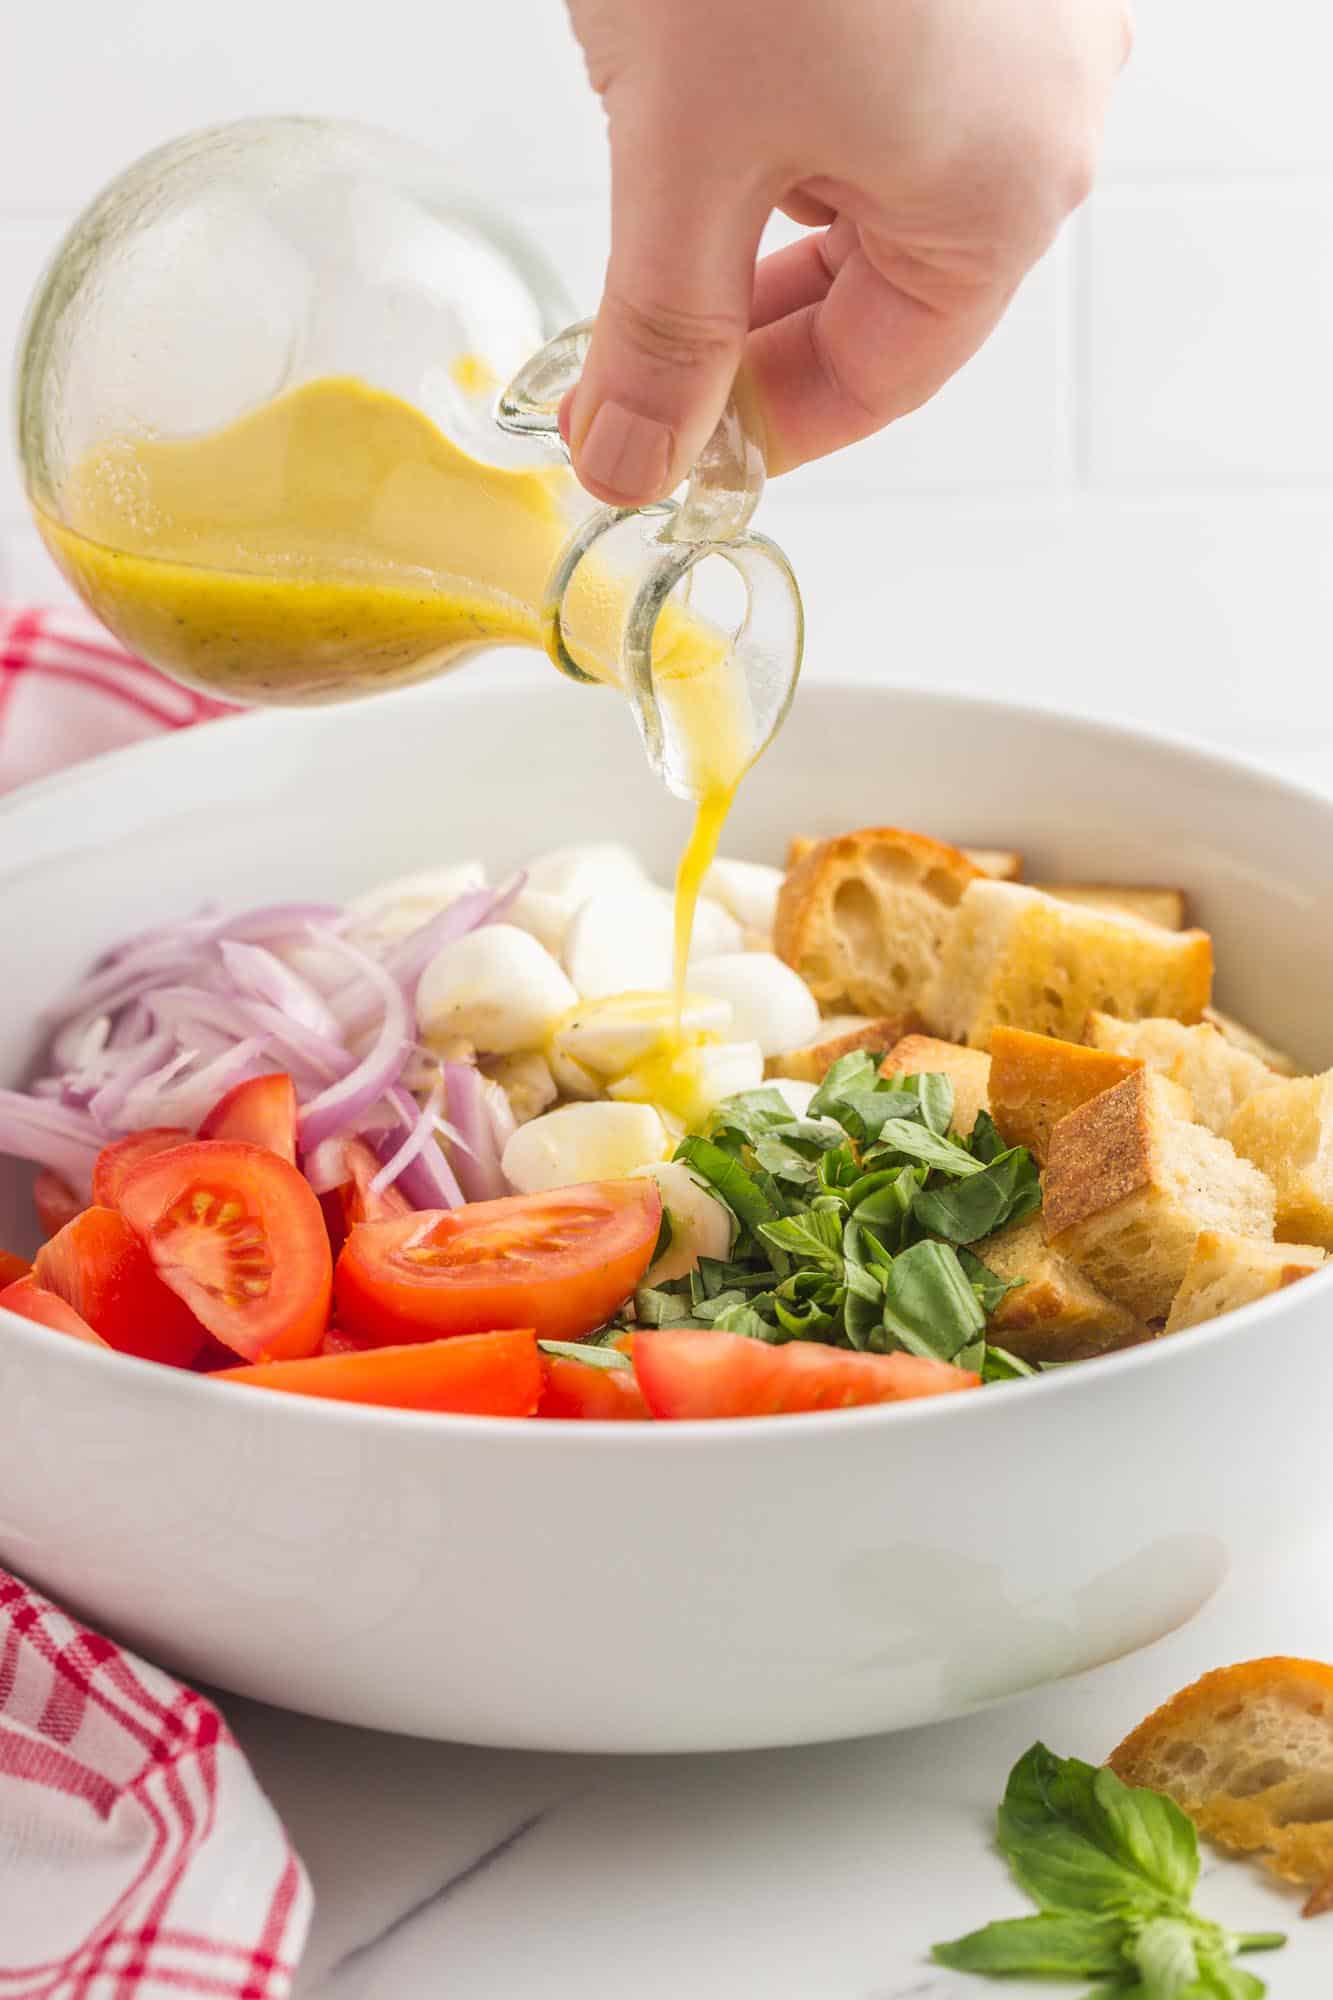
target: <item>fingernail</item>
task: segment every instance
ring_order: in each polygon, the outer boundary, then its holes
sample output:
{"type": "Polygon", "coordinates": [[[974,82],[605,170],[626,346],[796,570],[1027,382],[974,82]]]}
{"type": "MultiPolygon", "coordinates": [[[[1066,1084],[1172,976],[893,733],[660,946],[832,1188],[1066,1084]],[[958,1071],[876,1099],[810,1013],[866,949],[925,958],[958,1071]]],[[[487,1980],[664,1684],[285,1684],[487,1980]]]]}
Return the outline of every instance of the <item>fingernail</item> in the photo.
{"type": "Polygon", "coordinates": [[[632,502],[661,494],[666,487],[672,447],[672,432],[667,425],[634,412],[611,400],[598,407],[577,455],[577,469],[585,481],[632,502]]]}

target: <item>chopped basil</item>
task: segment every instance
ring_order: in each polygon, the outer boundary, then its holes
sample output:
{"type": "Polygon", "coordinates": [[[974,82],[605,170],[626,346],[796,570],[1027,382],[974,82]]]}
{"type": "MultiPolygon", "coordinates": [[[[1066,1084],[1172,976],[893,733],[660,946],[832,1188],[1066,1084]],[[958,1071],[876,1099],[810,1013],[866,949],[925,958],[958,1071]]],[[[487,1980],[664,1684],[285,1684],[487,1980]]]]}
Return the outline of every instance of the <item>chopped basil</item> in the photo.
{"type": "Polygon", "coordinates": [[[629,1356],[614,1347],[549,1339],[537,1340],[538,1349],[547,1354],[576,1361],[605,1372],[629,1369],[632,1365],[629,1356]]]}

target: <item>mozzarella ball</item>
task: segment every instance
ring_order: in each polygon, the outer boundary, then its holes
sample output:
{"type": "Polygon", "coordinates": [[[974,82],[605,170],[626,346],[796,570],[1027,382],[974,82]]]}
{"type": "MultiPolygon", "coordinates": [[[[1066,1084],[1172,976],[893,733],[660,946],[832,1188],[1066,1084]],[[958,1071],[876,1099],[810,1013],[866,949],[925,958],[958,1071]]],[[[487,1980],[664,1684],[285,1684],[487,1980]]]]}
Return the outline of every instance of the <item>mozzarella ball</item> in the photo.
{"type": "Polygon", "coordinates": [[[719,858],[708,871],[703,884],[705,893],[722,905],[745,930],[771,938],[775,923],[777,898],[784,879],[783,870],[770,865],[724,858],[719,858]]]}
{"type": "MultiPolygon", "coordinates": [[[[674,974],[674,900],[669,892],[645,882],[636,888],[605,891],[595,895],[579,909],[566,935],[562,960],[581,996],[587,999],[629,992],[660,991],[670,988],[674,974]]],[[[735,920],[720,905],[701,897],[696,910],[691,943],[692,954],[713,955],[742,951],[744,938],[735,920]]]]}
{"type": "MultiPolygon", "coordinates": [[[[670,993],[626,993],[580,1004],[563,1022],[555,1037],[555,1047],[586,1069],[604,1077],[620,1076],[673,1035],[676,1025],[674,1002],[670,993]]],[[[723,1036],[731,1027],[731,1009],[725,1000],[690,996],[682,1004],[680,1025],[683,1036],[723,1036]]]]}
{"type": "Polygon", "coordinates": [[[688,975],[690,991],[729,1003],[736,1037],[757,1040],[765,1057],[802,1047],[818,1038],[820,1024],[819,1005],[801,977],[774,954],[759,952],[739,953],[692,960],[688,975]]]}
{"type": "Polygon", "coordinates": [[[535,1049],[488,1058],[485,1063],[485,1074],[504,1091],[515,1123],[522,1124],[544,1113],[557,1102],[558,1090],[552,1071],[544,1055],[535,1049]]]}
{"type": "Polygon", "coordinates": [[[691,939],[691,956],[714,956],[741,952],[745,946],[745,937],[742,927],[724,905],[704,893],[697,901],[691,939]]]}
{"type": "Polygon", "coordinates": [[[760,1087],[764,1078],[764,1059],[758,1043],[754,1041],[737,1041],[706,1046],[694,1052],[691,1063],[694,1085],[694,1100],[691,1110],[691,1123],[700,1123],[726,1098],[760,1087]]]}
{"type": "Polygon", "coordinates": [[[522,1125],[504,1148],[501,1168],[513,1188],[520,1193],[536,1193],[581,1182],[629,1177],[637,1168],[661,1161],[667,1146],[667,1134],[659,1114],[650,1106],[641,1104],[599,1102],[568,1104],[522,1125]]]}
{"type": "Polygon", "coordinates": [[[397,877],[353,900],[347,907],[353,920],[348,930],[355,938],[385,944],[394,943],[422,926],[463,895],[486,887],[486,870],[480,861],[466,861],[397,877]]]}
{"type": "Polygon", "coordinates": [[[531,935],[508,924],[485,925],[442,946],[422,973],[417,995],[418,1024],[424,1039],[432,1043],[463,1035],[484,1053],[504,1054],[540,1046],[578,997],[556,960],[531,935]]]}
{"type": "Polygon", "coordinates": [[[596,894],[644,887],[649,880],[638,857],[628,847],[617,843],[585,843],[554,849],[528,863],[526,889],[554,897],[576,908],[596,894]]]}
{"type": "Polygon", "coordinates": [[[562,950],[567,932],[578,906],[576,902],[525,886],[504,911],[504,921],[534,936],[549,952],[558,957],[562,950]]]}
{"type": "Polygon", "coordinates": [[[696,1267],[700,1258],[724,1261],[730,1254],[734,1230],[733,1214],[692,1174],[684,1162],[668,1161],[635,1170],[637,1176],[654,1178],[658,1186],[663,1206],[670,1214],[671,1242],[661,1258],[648,1269],[645,1282],[656,1285],[685,1275],[696,1267]]]}

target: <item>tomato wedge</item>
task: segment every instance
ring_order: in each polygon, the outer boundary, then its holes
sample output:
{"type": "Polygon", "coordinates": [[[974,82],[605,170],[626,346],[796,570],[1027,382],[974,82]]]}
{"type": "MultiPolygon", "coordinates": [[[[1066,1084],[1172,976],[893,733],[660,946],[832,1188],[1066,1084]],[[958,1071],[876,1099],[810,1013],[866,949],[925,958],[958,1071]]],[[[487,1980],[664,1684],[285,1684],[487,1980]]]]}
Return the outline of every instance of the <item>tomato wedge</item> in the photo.
{"type": "Polygon", "coordinates": [[[206,1115],[199,1128],[199,1138],[253,1143],[274,1152],[292,1165],[296,1164],[297,1097],[292,1078],[284,1073],[274,1073],[241,1082],[225,1094],[206,1115]]]}
{"type": "Polygon", "coordinates": [[[0,1307],[89,1343],[105,1347],[109,1345],[74,1309],[58,1296],[39,1287],[29,1275],[0,1290],[0,1307]]]}
{"type": "Polygon", "coordinates": [[[640,1328],[634,1333],[634,1369],[652,1415],[667,1419],[707,1419],[800,1413],[919,1398],[979,1387],[980,1376],[945,1363],[900,1353],[885,1356],[857,1353],[805,1341],[776,1346],[728,1332],[640,1328]]]}
{"type": "Polygon", "coordinates": [[[464,1414],[527,1417],[536,1411],[543,1383],[534,1336],[530,1330],[512,1330],[285,1361],[223,1371],[216,1379],[303,1395],[385,1407],[464,1414]]]}
{"type": "Polygon", "coordinates": [[[367,1335],[385,1344],[466,1334],[507,1326],[534,1327],[541,1337],[575,1339],[603,1324],[633,1290],[651,1258],[660,1225],[660,1195],[651,1179],[600,1182],[469,1205],[450,1211],[423,1211],[354,1228],[339,1258],[334,1281],[338,1324],[350,1333],[367,1335]]]}
{"type": "Polygon", "coordinates": [[[27,1261],[11,1253],[0,1250],[0,1289],[5,1288],[29,1274],[31,1267],[27,1261]]]}
{"type": "Polygon", "coordinates": [[[48,1170],[43,1170],[37,1174],[33,1184],[33,1200],[42,1232],[48,1238],[53,1236],[86,1205],[60,1177],[48,1170]]]}
{"type": "Polygon", "coordinates": [[[248,1360],[292,1359],[314,1353],[327,1325],[331,1282],[331,1255],[318,1200],[297,1170],[272,1151],[240,1142],[198,1141],[143,1160],[125,1179],[120,1196],[121,1211],[144,1242],[160,1276],[214,1336],[248,1360]]]}
{"type": "Polygon", "coordinates": [[[94,1167],[92,1183],[93,1204],[112,1209],[118,1206],[120,1190],[129,1171],[143,1159],[192,1141],[193,1136],[186,1128],[166,1127],[152,1127],[133,1132],[103,1148],[94,1167]]]}
{"type": "Polygon", "coordinates": [[[415,1212],[405,1196],[393,1185],[372,1193],[371,1184],[383,1164],[366,1141],[353,1137],[342,1142],[347,1179],[319,1198],[335,1257],[353,1228],[362,1222],[384,1220],[415,1212]]]}
{"type": "Polygon", "coordinates": [[[538,1418],[558,1420],[620,1421],[647,1420],[652,1416],[632,1369],[605,1369],[570,1357],[542,1355],[543,1391],[537,1410],[538,1418]]]}
{"type": "Polygon", "coordinates": [[[206,1339],[205,1330],[188,1307],[158,1276],[147,1250],[123,1215],[115,1209],[94,1206],[84,1210],[39,1250],[33,1271],[36,1283],[65,1301],[108,1344],[122,1352],[176,1367],[191,1367],[206,1339]]]}

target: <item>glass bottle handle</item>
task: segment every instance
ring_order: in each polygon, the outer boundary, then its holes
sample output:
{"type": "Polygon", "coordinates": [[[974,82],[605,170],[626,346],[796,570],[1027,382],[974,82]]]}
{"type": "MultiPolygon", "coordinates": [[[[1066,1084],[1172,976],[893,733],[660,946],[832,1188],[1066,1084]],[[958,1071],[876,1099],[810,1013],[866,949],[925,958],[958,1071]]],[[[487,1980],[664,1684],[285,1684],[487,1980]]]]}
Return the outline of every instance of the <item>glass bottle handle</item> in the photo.
{"type": "MultiPolygon", "coordinates": [[[[798,584],[783,551],[766,538],[746,532],[766,482],[764,456],[739,383],[688,479],[684,496],[639,509],[598,508],[572,534],[548,579],[542,613],[544,641],[555,663],[577,680],[591,679],[570,655],[561,618],[565,593],[580,563],[600,537],[634,517],[643,525],[645,562],[625,619],[621,640],[626,686],[649,759],[671,791],[685,799],[697,796],[684,745],[673,727],[669,703],[659,701],[653,665],[655,628],[670,596],[704,558],[717,556],[734,568],[745,590],[745,609],[729,650],[747,695],[751,763],[762,753],[786,715],[795,691],[803,655],[804,619],[798,584]]],[[[547,439],[569,458],[558,428],[559,404],[581,376],[593,325],[584,320],[562,331],[528,361],[498,398],[496,421],[506,433],[547,439]]]]}

